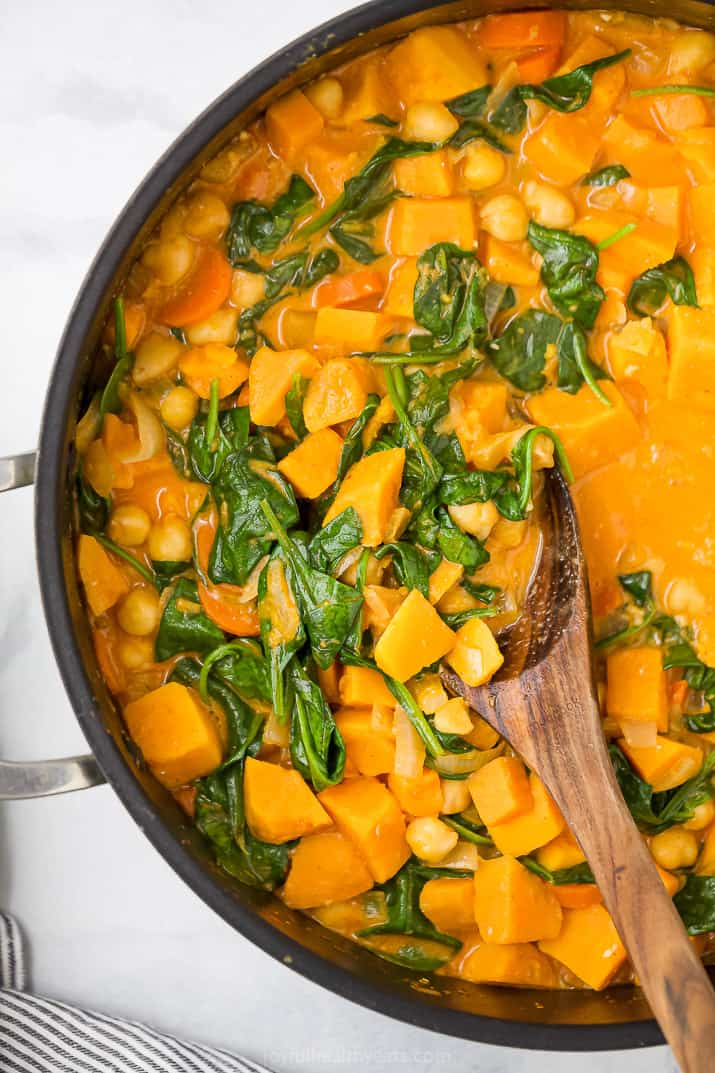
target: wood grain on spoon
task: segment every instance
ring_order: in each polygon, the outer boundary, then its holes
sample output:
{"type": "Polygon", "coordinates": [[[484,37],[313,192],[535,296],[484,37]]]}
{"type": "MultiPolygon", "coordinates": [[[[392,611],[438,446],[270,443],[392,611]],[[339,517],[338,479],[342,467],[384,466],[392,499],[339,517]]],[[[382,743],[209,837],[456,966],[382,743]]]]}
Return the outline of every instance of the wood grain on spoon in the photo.
{"type": "Polygon", "coordinates": [[[684,1073],[710,1073],[713,1065],[712,1050],[715,1037],[715,993],[646,846],[623,800],[605,745],[593,673],[591,650],[591,620],[586,568],[575,514],[565,481],[556,470],[548,474],[544,553],[521,620],[507,636],[504,667],[490,683],[476,688],[467,687],[453,671],[443,671],[444,681],[510,742],[548,788],[584,852],[652,1010],[684,1073]]]}

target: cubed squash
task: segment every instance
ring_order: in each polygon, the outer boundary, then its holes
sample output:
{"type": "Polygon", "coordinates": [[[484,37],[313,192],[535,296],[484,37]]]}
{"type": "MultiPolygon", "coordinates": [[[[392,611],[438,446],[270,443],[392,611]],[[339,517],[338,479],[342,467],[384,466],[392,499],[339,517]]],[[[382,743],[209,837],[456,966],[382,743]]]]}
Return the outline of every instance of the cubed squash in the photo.
{"type": "Polygon", "coordinates": [[[668,362],[665,341],[662,334],[654,324],[650,316],[637,320],[628,321],[620,330],[609,333],[607,340],[608,360],[611,372],[616,381],[634,381],[642,385],[650,402],[665,396],[668,373],[668,362]]]}
{"type": "Polygon", "coordinates": [[[301,90],[296,90],[281,98],[269,107],[266,114],[266,130],[270,144],[278,156],[290,160],[298,154],[303,147],[307,145],[321,134],[324,123],[323,117],[301,90]]]}
{"type": "Polygon", "coordinates": [[[605,987],[626,960],[626,951],[607,910],[601,905],[594,905],[589,907],[563,910],[563,926],[557,936],[539,941],[539,949],[559,961],[591,988],[599,990],[605,987]]]}
{"type": "Polygon", "coordinates": [[[419,899],[419,908],[437,929],[448,934],[467,929],[473,929],[475,924],[474,911],[474,886],[472,878],[459,878],[442,877],[429,880],[423,887],[419,899]]]}
{"type": "Polygon", "coordinates": [[[531,772],[529,780],[532,797],[532,807],[509,820],[498,824],[492,824],[488,829],[491,836],[500,852],[518,857],[525,855],[551,841],[563,831],[565,822],[560,812],[538,777],[531,772]]]}
{"type": "Polygon", "coordinates": [[[652,100],[653,110],[663,128],[670,133],[688,131],[694,128],[703,128],[709,118],[708,109],[703,99],[695,95],[685,94],[670,94],[661,96],[655,96],[652,100]]]}
{"type": "Polygon", "coordinates": [[[454,974],[470,982],[530,988],[558,988],[557,975],[552,962],[531,943],[519,943],[495,945],[477,941],[465,945],[466,949],[458,953],[445,971],[450,975],[454,974]]]}
{"type": "Polygon", "coordinates": [[[339,681],[339,692],[341,704],[350,707],[371,707],[375,704],[391,708],[395,707],[397,703],[396,699],[387,686],[383,676],[377,671],[369,667],[345,666],[339,681]]]}
{"type": "Polygon", "coordinates": [[[302,837],[291,856],[290,870],[281,893],[282,900],[290,907],[296,909],[308,909],[354,898],[373,887],[373,879],[364,861],[351,841],[335,829],[302,837]]]}
{"type": "Polygon", "coordinates": [[[451,562],[447,559],[443,559],[429,577],[429,599],[431,604],[436,605],[448,591],[461,581],[464,573],[464,567],[460,564],[451,562]]]}
{"type": "Polygon", "coordinates": [[[564,830],[561,834],[548,843],[539,848],[536,855],[539,864],[552,871],[568,868],[584,862],[585,857],[579,845],[569,830],[564,830]]]}
{"type": "Polygon", "coordinates": [[[316,796],[297,771],[264,761],[249,757],[245,761],[244,780],[244,800],[247,823],[253,835],[260,840],[273,844],[280,844],[330,827],[330,818],[316,796]]]}
{"type": "Polygon", "coordinates": [[[393,794],[376,778],[360,777],[348,780],[324,790],[319,796],[320,802],[330,814],[338,828],[352,841],[366,862],[375,882],[383,883],[398,871],[411,854],[405,836],[405,824],[402,812],[393,794]]]}
{"type": "Polygon", "coordinates": [[[651,646],[635,646],[611,652],[607,659],[607,685],[606,706],[608,715],[620,722],[654,723],[659,731],[668,731],[668,708],[665,673],[663,669],[661,648],[651,646]]]}
{"type": "Polygon", "coordinates": [[[384,308],[386,312],[391,315],[412,319],[414,318],[414,291],[418,276],[417,258],[411,257],[396,262],[390,273],[384,308]]]}
{"type": "Polygon", "coordinates": [[[191,347],[180,359],[178,365],[183,381],[201,398],[208,400],[211,394],[211,385],[214,380],[218,381],[218,398],[224,398],[232,394],[248,379],[249,371],[248,363],[239,357],[235,348],[217,343],[209,343],[203,346],[191,347]]]}
{"type": "Polygon", "coordinates": [[[432,26],[415,30],[391,50],[385,61],[387,74],[395,90],[406,105],[423,101],[444,101],[481,86],[488,81],[484,64],[478,51],[461,30],[450,26],[432,26]]]}
{"type": "Polygon", "coordinates": [[[355,139],[354,134],[346,129],[337,129],[331,124],[317,137],[302,147],[300,156],[304,166],[304,171],[309,183],[317,192],[323,204],[329,204],[338,198],[342,193],[345,183],[356,174],[365,163],[373,147],[355,139]]]}
{"type": "Polygon", "coordinates": [[[469,460],[471,448],[484,438],[484,433],[493,434],[501,432],[507,419],[508,392],[505,384],[496,382],[476,380],[461,380],[450,390],[450,417],[466,456],[469,460]]]}
{"type": "Polygon", "coordinates": [[[603,899],[600,891],[595,883],[573,883],[553,885],[553,892],[563,909],[580,909],[602,904],[603,899]]]}
{"type": "Polygon", "coordinates": [[[384,541],[386,531],[392,515],[397,506],[405,458],[405,450],[401,448],[390,448],[364,457],[349,469],[338,490],[335,500],[326,513],[323,524],[325,525],[349,507],[353,507],[360,517],[363,529],[363,546],[376,547],[384,541]]]}
{"type": "Polygon", "coordinates": [[[420,156],[398,159],[394,165],[394,175],[397,189],[410,196],[435,197],[447,197],[452,194],[454,187],[454,177],[451,163],[447,151],[443,149],[420,156]]]}
{"type": "Polygon", "coordinates": [[[345,742],[348,758],[361,775],[374,776],[389,774],[393,770],[395,758],[395,743],[391,733],[380,732],[374,724],[372,708],[358,708],[342,707],[335,714],[336,723],[345,742]]]}
{"type": "Polygon", "coordinates": [[[677,147],[689,166],[697,183],[711,183],[715,181],[715,126],[704,126],[697,129],[690,129],[679,132],[675,139],[677,147]]]}
{"type": "Polygon", "coordinates": [[[170,682],[131,702],[124,709],[124,719],[131,738],[137,745],[156,778],[169,789],[175,789],[214,770],[222,762],[222,751],[219,731],[215,720],[194,691],[177,682],[170,682]]]}
{"type": "Polygon", "coordinates": [[[89,607],[95,616],[102,615],[129,591],[129,584],[106,550],[95,537],[82,533],[78,542],[78,568],[89,607]]]}
{"type": "Polygon", "coordinates": [[[715,308],[699,309],[687,306],[675,306],[669,311],[667,332],[670,363],[667,390],[667,395],[670,400],[709,410],[715,410],[715,308]]]}
{"type": "Polygon", "coordinates": [[[626,294],[633,280],[647,270],[672,258],[679,235],[678,231],[646,218],[639,219],[627,213],[611,211],[605,211],[582,217],[574,226],[574,230],[588,238],[596,244],[609,238],[624,227],[635,225],[634,229],[600,252],[597,280],[603,288],[615,288],[626,294]]]}
{"type": "Polygon", "coordinates": [[[404,812],[413,817],[436,816],[441,812],[443,800],[440,778],[436,771],[425,767],[420,775],[412,777],[398,775],[391,773],[388,778],[388,785],[404,812]]]}
{"type": "Polygon", "coordinates": [[[275,351],[268,347],[261,347],[254,356],[249,367],[249,403],[251,420],[257,425],[266,426],[276,425],[285,414],[285,398],[292,385],[294,377],[298,375],[309,378],[315,374],[319,368],[318,361],[307,351],[302,349],[281,351],[275,351]]]}
{"type": "Polygon", "coordinates": [[[655,792],[661,792],[679,786],[697,773],[702,765],[703,754],[699,748],[658,735],[654,746],[635,747],[630,745],[623,739],[618,740],[618,745],[641,777],[652,786],[655,792]]]}
{"type": "Polygon", "coordinates": [[[533,799],[528,777],[524,764],[518,757],[497,757],[469,776],[467,781],[471,797],[480,816],[487,827],[507,821],[530,810],[533,806],[533,799]]]}
{"type": "Polygon", "coordinates": [[[662,185],[687,185],[687,174],[684,160],[674,145],[661,137],[652,129],[640,126],[622,115],[617,115],[606,129],[602,136],[609,163],[622,163],[628,170],[635,181],[647,185],[655,178],[662,185]]]}
{"type": "Polygon", "coordinates": [[[375,55],[369,55],[360,61],[353,61],[341,75],[344,97],[343,109],[341,115],[341,122],[347,126],[380,114],[389,114],[395,109],[396,101],[385,76],[382,61],[376,61],[375,55]]]}
{"type": "Polygon", "coordinates": [[[527,406],[531,419],[537,424],[552,428],[562,439],[575,476],[579,477],[625,454],[639,443],[641,434],[637,421],[615,384],[602,381],[602,388],[612,405],[608,407],[603,405],[585,385],[576,394],[571,395],[556,388],[549,388],[529,399],[527,406]]]}
{"type": "Polygon", "coordinates": [[[701,307],[715,306],[715,251],[706,245],[698,243],[688,259],[695,278],[696,291],[698,302],[701,307]]]}
{"type": "Polygon", "coordinates": [[[562,114],[548,110],[546,117],[534,133],[525,140],[522,150],[527,159],[543,177],[557,184],[570,185],[587,173],[590,169],[600,144],[599,132],[587,121],[575,114],[562,114]]]}
{"type": "Polygon", "coordinates": [[[562,909],[550,886],[527,869],[511,855],[505,855],[491,860],[481,860],[474,878],[474,911],[479,930],[485,942],[491,944],[509,944],[554,939],[559,935],[562,921],[562,909]]]}
{"type": "Polygon", "coordinates": [[[454,647],[456,635],[443,621],[436,610],[417,589],[411,591],[397,610],[375,647],[375,661],[380,669],[400,682],[404,682],[426,667],[438,661],[454,647]]]}
{"type": "Polygon", "coordinates": [[[377,350],[390,329],[390,321],[383,313],[337,307],[324,306],[317,311],[314,330],[314,340],[317,345],[329,347],[342,353],[368,352],[377,350]]]}
{"type": "MultiPolygon", "coordinates": [[[[303,416],[308,432],[317,432],[330,426],[356,418],[364,409],[369,391],[372,386],[372,373],[366,361],[358,358],[336,358],[326,362],[312,378],[305,395],[303,406],[303,416]]],[[[339,310],[349,314],[354,311],[339,310]]]]}
{"type": "Polygon", "coordinates": [[[450,665],[468,686],[476,687],[488,681],[502,665],[504,660],[493,634],[483,619],[473,617],[457,630],[455,643],[450,652],[447,660],[450,665]]]}
{"type": "Polygon", "coordinates": [[[387,248],[395,256],[418,256],[429,247],[438,242],[451,242],[466,250],[472,250],[475,244],[476,232],[473,202],[470,197],[456,197],[436,199],[412,197],[397,200],[389,214],[387,228],[387,248]]]}
{"type": "Polygon", "coordinates": [[[310,434],[292,451],[278,463],[278,469],[290,482],[299,496],[312,499],[316,498],[336,480],[343,443],[342,439],[333,429],[325,428],[310,434]]]}
{"type": "Polygon", "coordinates": [[[530,287],[536,286],[539,281],[539,270],[533,262],[529,254],[524,251],[520,244],[504,242],[487,233],[484,242],[484,262],[491,278],[496,282],[511,285],[518,285],[530,287]]]}

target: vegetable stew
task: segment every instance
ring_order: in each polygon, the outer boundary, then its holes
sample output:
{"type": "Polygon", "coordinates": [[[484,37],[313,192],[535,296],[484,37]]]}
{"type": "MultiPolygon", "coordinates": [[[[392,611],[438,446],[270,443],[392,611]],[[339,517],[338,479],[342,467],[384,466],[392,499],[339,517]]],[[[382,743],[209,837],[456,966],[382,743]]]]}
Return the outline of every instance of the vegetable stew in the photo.
{"type": "Polygon", "coordinates": [[[715,951],[715,507],[711,499],[715,420],[715,35],[617,12],[536,11],[420,29],[282,97],[210,162],[166,215],[130,272],[105,333],[98,385],[76,427],[77,557],[99,665],[139,755],[212,846],[219,867],[411,971],[448,973],[474,982],[544,988],[606,986],[631,979],[627,958],[584,856],[540,781],[475,711],[445,692],[439,671],[446,663],[473,687],[487,681],[501,666],[500,634],[519,617],[540,554],[543,471],[556,464],[573,484],[590,571],[604,732],[622,792],[700,954],[715,951]]]}

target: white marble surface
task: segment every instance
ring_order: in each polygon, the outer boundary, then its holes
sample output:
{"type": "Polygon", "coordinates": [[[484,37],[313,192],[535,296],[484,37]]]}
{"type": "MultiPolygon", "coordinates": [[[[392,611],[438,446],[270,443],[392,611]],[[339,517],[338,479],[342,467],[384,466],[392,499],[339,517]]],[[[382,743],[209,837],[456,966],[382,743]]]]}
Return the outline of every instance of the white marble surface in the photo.
{"type": "MultiPolygon", "coordinates": [[[[260,4],[222,0],[203,5],[185,0],[69,0],[5,0],[0,7],[0,353],[0,455],[35,445],[43,395],[55,347],[78,285],[102,237],[136,183],[172,139],[221,90],[268,53],[350,4],[342,0],[265,0],[260,4]]],[[[418,1071],[451,1069],[455,1073],[568,1073],[576,1063],[581,1073],[674,1073],[673,1060],[664,1048],[639,1053],[568,1056],[476,1046],[401,1025],[353,1006],[288,971],[232,931],[182,885],[140,834],[109,788],[51,800],[0,805],[0,904],[17,914],[32,944],[32,983],[35,991],[153,1023],[157,1027],[245,1053],[282,1071],[309,1070],[313,1073],[408,1067],[418,1071]]],[[[32,495],[27,489],[0,502],[0,754],[11,758],[40,758],[83,750],[83,741],[62,688],[46,636],[32,554],[32,495]]]]}

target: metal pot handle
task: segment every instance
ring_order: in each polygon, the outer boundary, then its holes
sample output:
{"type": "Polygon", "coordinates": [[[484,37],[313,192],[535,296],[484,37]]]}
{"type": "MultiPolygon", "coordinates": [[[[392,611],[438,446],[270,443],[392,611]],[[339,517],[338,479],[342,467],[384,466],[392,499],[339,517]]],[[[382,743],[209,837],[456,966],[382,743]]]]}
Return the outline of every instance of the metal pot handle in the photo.
{"type": "MultiPolygon", "coordinates": [[[[90,755],[54,760],[30,762],[13,762],[0,760],[0,800],[8,800],[43,797],[100,785],[106,781],[94,757],[90,755]]],[[[35,451],[18,455],[0,458],[0,493],[31,485],[34,480],[36,457],[35,451]]]]}

